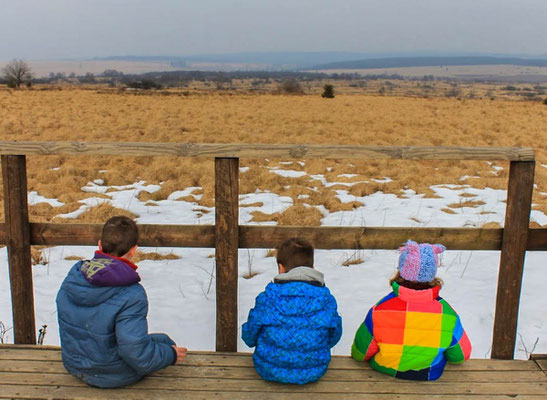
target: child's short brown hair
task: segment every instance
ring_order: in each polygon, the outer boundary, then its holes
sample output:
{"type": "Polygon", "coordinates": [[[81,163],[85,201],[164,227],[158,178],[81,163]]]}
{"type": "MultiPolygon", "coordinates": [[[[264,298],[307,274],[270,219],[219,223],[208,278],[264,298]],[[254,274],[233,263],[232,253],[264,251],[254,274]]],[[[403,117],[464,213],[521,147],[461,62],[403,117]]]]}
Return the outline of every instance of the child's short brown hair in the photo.
{"type": "Polygon", "coordinates": [[[306,240],[295,238],[291,238],[280,244],[277,249],[277,263],[282,265],[288,273],[292,268],[302,266],[313,268],[314,258],[314,249],[312,244],[306,240]]]}
{"type": "Polygon", "coordinates": [[[138,229],[136,223],[126,216],[116,216],[109,219],[103,226],[101,240],[102,252],[118,257],[125,255],[129,250],[137,244],[138,240],[138,229]]]}

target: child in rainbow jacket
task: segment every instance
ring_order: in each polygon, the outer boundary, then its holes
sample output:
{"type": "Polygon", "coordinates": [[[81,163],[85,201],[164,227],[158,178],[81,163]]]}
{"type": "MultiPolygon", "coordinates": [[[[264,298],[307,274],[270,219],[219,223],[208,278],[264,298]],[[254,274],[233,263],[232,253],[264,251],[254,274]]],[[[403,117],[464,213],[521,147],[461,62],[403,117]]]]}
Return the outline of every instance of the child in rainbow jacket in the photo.
{"type": "Polygon", "coordinates": [[[369,361],[372,368],[398,378],[410,380],[436,380],[442,375],[446,362],[461,363],[469,358],[471,350],[470,342],[458,315],[448,303],[438,295],[443,281],[436,277],[438,262],[438,254],[444,251],[445,247],[441,245],[419,244],[409,240],[400,250],[398,273],[390,280],[393,291],[371,308],[362,324],[357,330],[352,348],[352,357],[359,361],[369,361]]]}

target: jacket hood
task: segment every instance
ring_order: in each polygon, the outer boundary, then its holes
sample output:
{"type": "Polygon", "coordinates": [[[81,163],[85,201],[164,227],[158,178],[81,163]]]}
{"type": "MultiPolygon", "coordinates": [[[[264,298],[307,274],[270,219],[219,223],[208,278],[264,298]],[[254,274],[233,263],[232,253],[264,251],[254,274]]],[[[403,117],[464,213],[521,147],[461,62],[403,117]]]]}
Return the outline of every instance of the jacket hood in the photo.
{"type": "Polygon", "coordinates": [[[393,293],[402,300],[408,302],[427,302],[435,300],[439,297],[440,286],[436,286],[430,289],[420,290],[416,290],[407,288],[398,284],[397,282],[392,282],[393,293]]]}
{"type": "Polygon", "coordinates": [[[140,278],[136,270],[138,267],[126,259],[112,256],[97,250],[93,259],[83,261],[81,267],[81,271],[87,281],[93,285],[110,287],[115,286],[127,286],[139,282],[140,278]]]}
{"type": "Polygon", "coordinates": [[[88,260],[80,261],[74,265],[63,282],[62,287],[66,292],[71,302],[79,306],[87,307],[91,307],[103,302],[119,293],[125,287],[139,282],[140,278],[136,271],[130,266],[124,263],[122,260],[111,257],[103,253],[97,252],[95,256],[92,260],[88,260]]]}
{"type": "Polygon", "coordinates": [[[308,267],[297,267],[287,273],[277,275],[274,279],[273,283],[268,284],[266,292],[272,299],[272,303],[277,312],[281,315],[306,317],[315,315],[316,313],[325,311],[329,298],[330,290],[324,286],[323,274],[320,272],[308,267]]]}
{"type": "Polygon", "coordinates": [[[300,266],[302,267],[296,267],[285,273],[276,275],[274,278],[274,283],[282,283],[298,281],[303,282],[314,283],[318,286],[323,286],[325,285],[323,273],[320,272],[312,268],[308,267],[300,266]]]}

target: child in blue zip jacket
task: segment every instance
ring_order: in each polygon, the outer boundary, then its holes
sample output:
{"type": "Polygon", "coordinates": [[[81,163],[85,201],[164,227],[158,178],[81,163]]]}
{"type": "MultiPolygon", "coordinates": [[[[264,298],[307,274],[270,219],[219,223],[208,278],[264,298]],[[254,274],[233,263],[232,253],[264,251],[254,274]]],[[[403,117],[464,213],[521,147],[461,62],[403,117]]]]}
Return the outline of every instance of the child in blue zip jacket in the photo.
{"type": "Polygon", "coordinates": [[[326,371],[331,358],[330,349],[339,341],[342,334],[342,322],[337,310],[337,303],[324,282],[323,274],[313,268],[313,246],[307,241],[294,238],[282,243],[278,248],[277,254],[278,274],[274,279],[256,299],[255,307],[250,310],[247,322],[242,327],[242,338],[249,347],[256,347],[253,358],[257,373],[265,380],[284,383],[301,384],[317,381],[326,371]]]}
{"type": "Polygon", "coordinates": [[[68,372],[93,386],[105,388],[120,387],[136,382],[146,375],[173,364],[182,362],[187,352],[186,348],[176,347],[175,342],[165,334],[149,334],[147,323],[148,302],[145,290],[139,283],[140,277],[137,272],[137,266],[130,261],[136,252],[138,237],[138,228],[134,221],[124,216],[118,216],[109,219],[103,227],[99,248],[92,260],[80,261],[73,266],[62,284],[56,299],[62,352],[62,361],[68,372]]]}

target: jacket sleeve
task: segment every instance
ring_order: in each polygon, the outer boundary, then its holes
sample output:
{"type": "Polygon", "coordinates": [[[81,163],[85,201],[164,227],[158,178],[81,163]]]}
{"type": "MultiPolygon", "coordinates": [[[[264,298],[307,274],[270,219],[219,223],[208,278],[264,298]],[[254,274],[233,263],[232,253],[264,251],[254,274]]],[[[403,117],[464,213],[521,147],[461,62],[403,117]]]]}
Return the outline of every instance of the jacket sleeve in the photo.
{"type": "Polygon", "coordinates": [[[450,347],[446,349],[445,354],[448,361],[452,363],[463,363],[464,361],[469,359],[471,351],[471,344],[467,335],[461,323],[460,317],[458,315],[456,322],[450,347]]]}
{"type": "Polygon", "coordinates": [[[148,301],[143,288],[139,286],[141,293],[132,296],[126,305],[117,316],[115,329],[118,346],[118,353],[137,373],[144,376],[172,364],[175,360],[175,353],[170,345],[154,341],[148,333],[147,317],[148,307],[148,301]]]}
{"type": "Polygon", "coordinates": [[[333,305],[333,317],[331,321],[331,325],[329,328],[329,336],[328,341],[329,347],[335,346],[339,341],[342,335],[342,319],[338,313],[337,308],[337,304],[335,298],[331,296],[332,300],[331,301],[333,305]]]}
{"type": "Polygon", "coordinates": [[[250,347],[255,347],[257,343],[258,336],[264,324],[264,317],[266,309],[266,295],[263,291],[257,297],[255,301],[255,307],[250,310],[247,322],[244,323],[242,327],[242,338],[245,343],[250,347]]]}
{"type": "Polygon", "coordinates": [[[374,308],[371,308],[368,313],[364,321],[357,330],[351,350],[351,354],[354,359],[360,361],[369,361],[379,350],[378,345],[373,335],[373,312],[374,308]]]}

